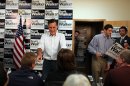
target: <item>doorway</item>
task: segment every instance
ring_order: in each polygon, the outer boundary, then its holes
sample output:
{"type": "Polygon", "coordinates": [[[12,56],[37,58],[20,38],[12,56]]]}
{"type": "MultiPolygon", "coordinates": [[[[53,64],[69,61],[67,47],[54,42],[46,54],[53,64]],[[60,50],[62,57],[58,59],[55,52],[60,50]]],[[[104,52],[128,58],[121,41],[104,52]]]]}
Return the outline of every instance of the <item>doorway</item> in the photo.
{"type": "MultiPolygon", "coordinates": [[[[74,27],[73,34],[76,34],[75,33],[75,31],[79,31],[80,33],[79,37],[78,35],[79,41],[79,43],[77,49],[77,55],[75,55],[78,67],[83,68],[85,68],[84,72],[88,73],[86,74],[91,74],[91,55],[87,50],[88,45],[91,40],[92,39],[94,35],[99,34],[103,28],[104,24],[104,20],[92,20],[94,21],[86,20],[74,20],[74,27]]],[[[75,47],[73,46],[73,49],[75,53],[75,47]]],[[[74,35],[73,36],[73,39],[75,39],[74,35]]],[[[75,44],[73,40],[73,45],[74,45],[75,44]]],[[[81,69],[79,70],[84,70],[82,69],[81,69]]]]}

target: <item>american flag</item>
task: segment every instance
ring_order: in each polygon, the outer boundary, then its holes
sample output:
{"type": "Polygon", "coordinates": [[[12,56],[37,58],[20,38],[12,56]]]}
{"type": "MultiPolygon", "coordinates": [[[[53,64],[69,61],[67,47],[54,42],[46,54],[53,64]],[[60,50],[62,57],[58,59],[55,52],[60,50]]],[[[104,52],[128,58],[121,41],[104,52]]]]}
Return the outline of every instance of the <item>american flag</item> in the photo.
{"type": "Polygon", "coordinates": [[[13,53],[13,57],[14,63],[16,67],[16,68],[20,68],[21,66],[21,60],[23,56],[24,52],[25,54],[25,50],[24,37],[22,24],[22,20],[20,15],[20,21],[18,26],[18,30],[17,30],[14,44],[13,53]]]}

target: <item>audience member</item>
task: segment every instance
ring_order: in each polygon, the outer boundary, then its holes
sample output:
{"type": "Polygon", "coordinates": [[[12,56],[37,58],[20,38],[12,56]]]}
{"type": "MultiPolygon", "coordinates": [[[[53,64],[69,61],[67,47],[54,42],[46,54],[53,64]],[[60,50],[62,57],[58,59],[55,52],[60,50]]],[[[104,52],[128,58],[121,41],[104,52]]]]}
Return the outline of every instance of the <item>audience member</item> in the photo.
{"type": "Polygon", "coordinates": [[[93,54],[92,59],[92,74],[96,83],[97,81],[98,83],[99,77],[105,77],[106,72],[110,69],[110,65],[112,62],[112,58],[109,57],[105,55],[106,51],[113,45],[113,38],[112,40],[111,35],[113,27],[111,24],[106,24],[104,27],[104,33],[99,34],[94,36],[90,43],[89,43],[88,47],[88,51],[92,54],[93,54]]]}
{"type": "Polygon", "coordinates": [[[63,83],[68,75],[75,72],[76,66],[75,61],[75,57],[73,52],[69,49],[62,49],[58,52],[57,61],[58,70],[53,72],[49,73],[45,82],[45,86],[62,86],[63,83]]]}
{"type": "Polygon", "coordinates": [[[43,65],[43,69],[42,78],[45,82],[47,76],[50,71],[55,71],[57,68],[56,64],[57,60],[57,55],[58,51],[62,48],[67,48],[66,43],[65,35],[63,34],[58,32],[57,30],[58,26],[58,22],[54,19],[50,19],[48,22],[48,26],[49,32],[43,34],[41,38],[38,46],[38,50],[37,55],[38,53],[38,58],[40,61],[43,57],[44,60],[43,65]]]}
{"type": "Polygon", "coordinates": [[[21,61],[21,68],[18,70],[14,71],[9,74],[9,79],[8,86],[44,86],[43,83],[42,79],[37,75],[34,73],[33,69],[35,66],[35,62],[37,57],[36,57],[35,53],[30,52],[26,52],[28,53],[25,53],[21,61]]]}
{"type": "Polygon", "coordinates": [[[130,50],[123,50],[120,55],[119,58],[123,60],[122,61],[124,65],[121,66],[117,68],[110,70],[108,74],[107,75],[106,79],[105,80],[104,86],[130,86],[130,50]]]}
{"type": "Polygon", "coordinates": [[[5,70],[4,66],[2,62],[0,62],[0,86],[4,86],[6,84],[7,80],[7,74],[5,70]]]}
{"type": "Polygon", "coordinates": [[[64,86],[91,86],[91,85],[88,79],[85,75],[81,74],[70,74],[65,81],[63,85],[64,86]]]}

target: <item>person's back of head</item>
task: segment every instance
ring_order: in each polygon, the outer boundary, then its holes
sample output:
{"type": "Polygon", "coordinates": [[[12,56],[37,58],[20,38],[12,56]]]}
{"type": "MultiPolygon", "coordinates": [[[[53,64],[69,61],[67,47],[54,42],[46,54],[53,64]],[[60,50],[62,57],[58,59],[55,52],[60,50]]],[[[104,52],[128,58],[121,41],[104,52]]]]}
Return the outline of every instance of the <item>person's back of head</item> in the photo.
{"type": "Polygon", "coordinates": [[[124,60],[122,61],[130,65],[130,50],[126,49],[127,50],[123,50],[120,54],[120,58],[122,58],[124,60]]]}
{"type": "Polygon", "coordinates": [[[22,59],[21,62],[21,67],[27,67],[33,69],[35,65],[36,57],[38,56],[34,55],[36,54],[32,52],[28,52],[24,54],[22,59]]]}
{"type": "Polygon", "coordinates": [[[72,50],[65,48],[62,49],[58,52],[57,59],[58,68],[61,70],[68,70],[66,71],[70,70],[74,70],[76,67],[75,60],[75,56],[73,52],[72,51],[72,50]]]}
{"type": "Polygon", "coordinates": [[[64,86],[91,86],[90,82],[89,81],[85,75],[81,74],[72,74],[68,76],[63,85],[64,86]]]}
{"type": "Polygon", "coordinates": [[[8,86],[43,86],[43,82],[41,78],[36,74],[35,73],[34,71],[31,70],[35,67],[36,56],[37,57],[35,54],[35,53],[32,52],[28,52],[24,54],[21,61],[21,68],[17,70],[10,73],[9,75],[9,79],[8,86]]]}

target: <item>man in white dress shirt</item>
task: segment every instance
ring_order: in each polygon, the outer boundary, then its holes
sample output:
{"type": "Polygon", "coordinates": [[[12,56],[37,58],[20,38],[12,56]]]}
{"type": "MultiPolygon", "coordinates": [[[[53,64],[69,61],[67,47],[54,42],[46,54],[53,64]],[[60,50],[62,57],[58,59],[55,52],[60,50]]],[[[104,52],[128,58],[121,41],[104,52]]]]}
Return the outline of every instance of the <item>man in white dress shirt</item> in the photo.
{"type": "Polygon", "coordinates": [[[49,32],[45,33],[42,35],[39,43],[37,52],[38,58],[40,61],[43,57],[44,60],[43,65],[43,72],[42,76],[43,80],[45,80],[49,72],[55,71],[57,68],[56,62],[57,58],[57,54],[61,48],[67,48],[66,46],[66,42],[64,34],[60,33],[58,33],[57,29],[58,25],[57,21],[54,19],[52,19],[48,21],[48,26],[49,32]]]}

